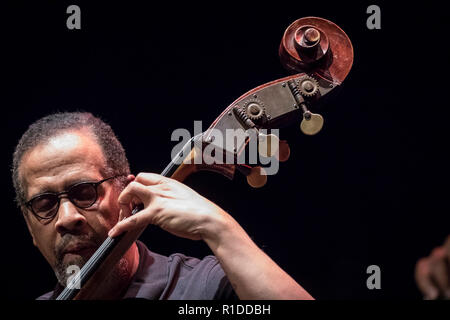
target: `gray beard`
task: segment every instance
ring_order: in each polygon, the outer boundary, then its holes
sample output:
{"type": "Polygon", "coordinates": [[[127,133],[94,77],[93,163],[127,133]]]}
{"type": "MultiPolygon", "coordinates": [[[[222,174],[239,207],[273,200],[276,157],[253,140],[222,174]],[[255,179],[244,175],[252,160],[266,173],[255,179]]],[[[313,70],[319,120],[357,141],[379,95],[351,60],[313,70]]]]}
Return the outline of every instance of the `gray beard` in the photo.
{"type": "MultiPolygon", "coordinates": [[[[58,281],[61,286],[66,287],[69,282],[74,275],[76,271],[80,270],[86,263],[90,257],[76,256],[67,262],[63,262],[64,255],[61,253],[64,247],[73,240],[76,236],[68,235],[66,239],[64,239],[55,251],[56,251],[57,262],[54,268],[54,272],[58,281]]],[[[110,275],[108,280],[119,283],[123,282],[128,280],[132,272],[131,266],[126,258],[122,257],[116,265],[112,271],[110,275]]],[[[91,237],[89,241],[97,243],[97,249],[103,241],[97,237],[91,237]]],[[[89,240],[83,236],[84,240],[89,240]]],[[[78,236],[77,239],[81,239],[78,236]]]]}
{"type": "Polygon", "coordinates": [[[63,252],[66,247],[71,243],[79,241],[86,242],[90,243],[97,248],[100,246],[103,241],[98,235],[94,234],[76,235],[70,234],[66,234],[62,239],[55,249],[54,253],[56,258],[56,263],[53,269],[57,279],[60,284],[64,287],[67,285],[69,278],[73,277],[74,274],[77,270],[82,268],[90,257],[74,256],[70,261],[64,262],[64,256],[63,252]]]}
{"type": "Polygon", "coordinates": [[[66,287],[71,277],[73,277],[77,269],[81,269],[85,264],[88,261],[83,258],[84,257],[78,256],[70,261],[70,263],[63,263],[62,260],[58,260],[58,261],[54,269],[55,274],[58,281],[61,286],[66,287]]]}

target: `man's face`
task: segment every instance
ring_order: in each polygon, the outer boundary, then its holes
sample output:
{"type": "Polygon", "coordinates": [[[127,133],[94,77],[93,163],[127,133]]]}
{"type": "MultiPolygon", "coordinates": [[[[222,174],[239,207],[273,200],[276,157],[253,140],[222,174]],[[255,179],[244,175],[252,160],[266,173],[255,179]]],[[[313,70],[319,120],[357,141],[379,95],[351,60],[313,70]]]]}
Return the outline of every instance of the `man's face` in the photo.
{"type": "MultiPolygon", "coordinates": [[[[65,285],[68,277],[67,269],[71,264],[81,267],[99,246],[107,236],[108,231],[116,224],[119,212],[119,206],[117,202],[118,192],[113,186],[114,180],[108,180],[98,186],[98,199],[91,207],[84,209],[77,208],[67,197],[60,198],[60,205],[56,216],[50,220],[41,220],[33,215],[30,209],[24,216],[34,242],[54,270],[61,284],[65,285]]],[[[105,160],[101,148],[90,133],[86,130],[64,132],[37,146],[25,154],[20,165],[20,174],[23,180],[27,201],[36,195],[46,192],[57,192],[65,191],[74,184],[85,181],[94,182],[107,178],[101,175],[101,171],[105,166],[105,160]]]]}

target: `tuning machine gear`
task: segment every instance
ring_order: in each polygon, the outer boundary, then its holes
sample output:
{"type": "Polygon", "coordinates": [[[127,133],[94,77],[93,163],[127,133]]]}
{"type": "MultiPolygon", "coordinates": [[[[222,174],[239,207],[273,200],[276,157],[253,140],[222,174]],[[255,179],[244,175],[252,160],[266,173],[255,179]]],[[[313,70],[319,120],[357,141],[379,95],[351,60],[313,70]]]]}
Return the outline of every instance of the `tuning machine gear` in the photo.
{"type": "MultiPolygon", "coordinates": [[[[235,106],[233,109],[236,115],[242,122],[245,126],[253,130],[253,132],[257,135],[258,141],[258,152],[261,156],[266,157],[271,157],[277,154],[279,146],[279,139],[276,135],[272,134],[265,134],[259,131],[252,119],[251,120],[245,108],[240,108],[239,106],[235,106]]],[[[256,105],[255,99],[253,99],[244,105],[251,107],[252,103],[256,105]]],[[[259,106],[263,106],[260,103],[259,106]]]]}
{"type": "Polygon", "coordinates": [[[298,82],[298,88],[302,96],[307,97],[311,97],[317,94],[319,90],[319,85],[317,80],[310,76],[306,75],[299,79],[298,82]]]}
{"type": "Polygon", "coordinates": [[[257,121],[261,119],[265,114],[265,110],[264,105],[260,100],[256,99],[250,99],[245,103],[244,108],[248,117],[254,121],[257,121]]]}

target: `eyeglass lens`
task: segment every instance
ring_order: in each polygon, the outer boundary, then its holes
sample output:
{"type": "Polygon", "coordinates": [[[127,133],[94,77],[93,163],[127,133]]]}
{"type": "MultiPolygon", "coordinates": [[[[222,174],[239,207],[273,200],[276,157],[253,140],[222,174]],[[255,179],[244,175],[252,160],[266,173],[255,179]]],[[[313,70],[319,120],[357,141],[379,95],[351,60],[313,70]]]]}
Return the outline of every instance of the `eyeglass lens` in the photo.
{"type": "MultiPolygon", "coordinates": [[[[81,183],[70,188],[67,193],[67,196],[72,203],[81,208],[86,208],[92,205],[96,201],[97,197],[97,193],[95,185],[91,183],[81,183]]],[[[34,199],[31,205],[34,212],[38,215],[42,217],[46,217],[51,216],[54,212],[58,205],[59,199],[58,195],[54,194],[45,194],[41,196],[34,199]]]]}

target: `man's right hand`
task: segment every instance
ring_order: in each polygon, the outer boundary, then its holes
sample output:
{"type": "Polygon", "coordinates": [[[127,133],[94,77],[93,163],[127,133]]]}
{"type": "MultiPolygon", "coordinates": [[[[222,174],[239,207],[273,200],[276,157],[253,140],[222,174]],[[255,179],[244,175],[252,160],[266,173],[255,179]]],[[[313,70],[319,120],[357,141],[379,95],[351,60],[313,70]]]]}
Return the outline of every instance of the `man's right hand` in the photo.
{"type": "Polygon", "coordinates": [[[424,296],[424,299],[431,300],[439,298],[450,299],[450,234],[443,245],[434,249],[428,257],[421,258],[416,264],[415,277],[417,285],[424,296]]]}

